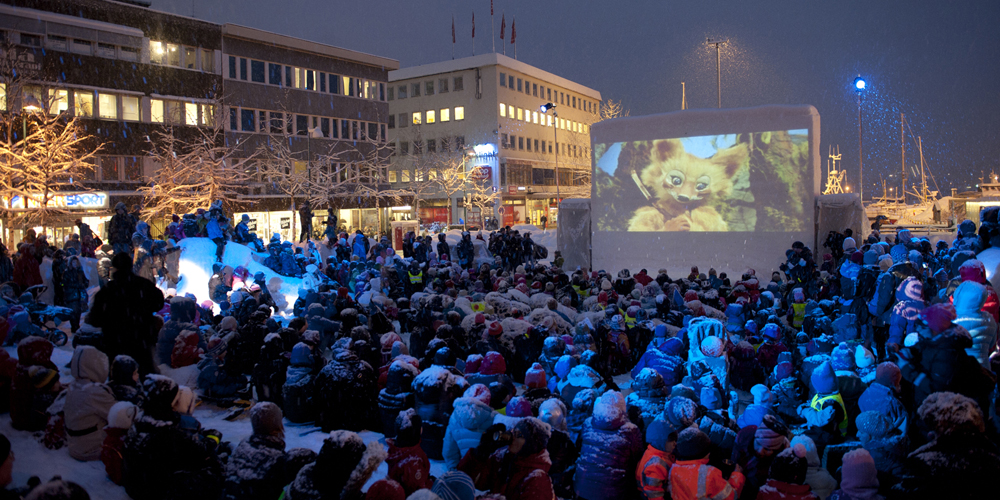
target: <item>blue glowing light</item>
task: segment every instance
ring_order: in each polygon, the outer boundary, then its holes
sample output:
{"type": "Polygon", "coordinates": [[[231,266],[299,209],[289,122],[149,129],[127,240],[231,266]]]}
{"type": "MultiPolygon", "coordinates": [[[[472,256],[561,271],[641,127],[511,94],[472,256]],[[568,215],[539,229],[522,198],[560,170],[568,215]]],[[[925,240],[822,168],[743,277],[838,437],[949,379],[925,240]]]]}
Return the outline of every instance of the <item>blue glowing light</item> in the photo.
{"type": "Polygon", "coordinates": [[[858,91],[865,90],[866,86],[866,82],[863,78],[859,77],[855,79],[854,84],[855,87],[858,91]]]}

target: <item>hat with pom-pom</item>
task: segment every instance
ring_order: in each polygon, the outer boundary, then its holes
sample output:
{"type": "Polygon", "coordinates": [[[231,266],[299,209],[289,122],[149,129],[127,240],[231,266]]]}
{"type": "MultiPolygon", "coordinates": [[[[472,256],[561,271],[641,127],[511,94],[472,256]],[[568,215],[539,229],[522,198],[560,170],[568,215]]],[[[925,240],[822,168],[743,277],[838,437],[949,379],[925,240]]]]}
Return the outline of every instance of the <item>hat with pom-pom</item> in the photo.
{"type": "Polygon", "coordinates": [[[876,363],[876,359],[873,353],[863,345],[858,345],[855,350],[855,363],[858,368],[867,368],[872,366],[876,363]]]}
{"type": "Polygon", "coordinates": [[[499,321],[494,321],[489,324],[488,330],[488,335],[492,337],[496,337],[500,336],[503,332],[503,328],[499,321]]]}
{"type": "Polygon", "coordinates": [[[933,333],[937,334],[942,332],[949,328],[957,317],[956,309],[953,305],[946,303],[939,303],[926,308],[921,311],[920,316],[927,324],[933,333]]]}
{"type": "Polygon", "coordinates": [[[698,410],[697,405],[694,401],[686,397],[679,396],[670,398],[665,405],[664,413],[664,417],[669,424],[673,427],[675,431],[688,427],[694,423],[697,417],[698,410]]]}
{"type": "Polygon", "coordinates": [[[436,479],[431,491],[443,500],[474,500],[476,497],[476,492],[474,484],[469,475],[461,471],[454,470],[452,471],[447,471],[436,479]]]}
{"type": "Polygon", "coordinates": [[[787,436],[787,427],[776,417],[772,415],[765,415],[754,434],[754,448],[759,455],[766,456],[779,452],[787,447],[789,443],[787,436]]]}
{"type": "Polygon", "coordinates": [[[467,357],[464,372],[466,374],[471,374],[480,372],[481,365],[484,359],[483,355],[475,354],[471,354],[467,357]]]}
{"type": "Polygon", "coordinates": [[[831,354],[831,363],[834,370],[854,370],[854,352],[846,342],[842,342],[838,346],[834,348],[831,354]]]}
{"type": "Polygon", "coordinates": [[[468,398],[475,399],[489,406],[491,402],[491,394],[489,388],[483,384],[473,384],[463,393],[463,397],[468,398]]]}
{"type": "Polygon", "coordinates": [[[520,396],[515,396],[507,403],[505,412],[507,417],[528,417],[532,415],[532,409],[530,401],[520,396]]]}
{"type": "Polygon", "coordinates": [[[380,479],[371,485],[365,494],[365,500],[405,500],[406,496],[405,491],[399,483],[391,479],[380,479]]]}
{"type": "Polygon", "coordinates": [[[701,351],[705,356],[716,358],[720,357],[724,354],[725,344],[719,337],[713,336],[708,336],[702,340],[700,345],[701,351]]]}
{"type": "Polygon", "coordinates": [[[679,432],[675,453],[676,457],[680,460],[698,460],[703,458],[709,454],[711,445],[711,440],[706,434],[696,427],[689,427],[679,432]]]}
{"type": "Polygon", "coordinates": [[[546,373],[541,364],[536,362],[526,371],[524,382],[527,388],[531,389],[536,388],[543,388],[547,386],[546,373]]]}
{"type": "Polygon", "coordinates": [[[820,394],[831,394],[839,391],[838,384],[835,372],[832,365],[829,361],[825,361],[814,369],[811,375],[810,380],[814,390],[820,394]]]}

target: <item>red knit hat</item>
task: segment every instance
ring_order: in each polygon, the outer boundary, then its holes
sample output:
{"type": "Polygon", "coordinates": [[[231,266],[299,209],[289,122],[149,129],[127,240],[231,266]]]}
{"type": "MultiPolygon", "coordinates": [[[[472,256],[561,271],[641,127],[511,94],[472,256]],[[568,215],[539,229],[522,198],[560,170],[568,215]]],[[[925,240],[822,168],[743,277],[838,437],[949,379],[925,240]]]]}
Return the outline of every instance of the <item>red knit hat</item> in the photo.
{"type": "Polygon", "coordinates": [[[485,316],[481,313],[477,313],[474,320],[475,324],[484,324],[485,322],[485,316]]]}
{"type": "Polygon", "coordinates": [[[503,328],[499,321],[493,321],[488,328],[488,332],[489,336],[495,336],[493,337],[500,336],[503,332],[503,328]]]}
{"type": "Polygon", "coordinates": [[[536,362],[526,371],[525,378],[525,386],[530,389],[539,388],[545,388],[547,385],[546,373],[541,364],[536,362]]]}
{"type": "Polygon", "coordinates": [[[489,351],[485,356],[480,366],[479,374],[488,375],[502,374],[506,373],[506,361],[500,353],[495,351],[489,351]]]}
{"type": "Polygon", "coordinates": [[[365,500],[405,500],[406,496],[403,487],[397,482],[391,479],[381,479],[373,483],[365,494],[365,500]]]}

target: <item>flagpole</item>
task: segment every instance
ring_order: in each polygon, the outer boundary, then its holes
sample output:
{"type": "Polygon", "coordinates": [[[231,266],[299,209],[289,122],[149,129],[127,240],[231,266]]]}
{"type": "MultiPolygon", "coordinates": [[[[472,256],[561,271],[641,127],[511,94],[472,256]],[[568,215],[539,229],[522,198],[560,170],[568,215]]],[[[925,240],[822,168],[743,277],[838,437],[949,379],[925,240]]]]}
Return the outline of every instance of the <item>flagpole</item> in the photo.
{"type": "MultiPolygon", "coordinates": [[[[505,17],[503,13],[502,14],[501,36],[501,40],[503,40],[504,36],[505,22],[505,17]]],[[[502,47],[502,51],[503,55],[506,55],[506,46],[505,42],[501,42],[502,47]]]]}
{"type": "Polygon", "coordinates": [[[491,16],[491,36],[492,48],[492,52],[495,53],[495,38],[494,21],[494,17],[493,0],[491,0],[491,10],[490,8],[491,16]]]}
{"type": "Polygon", "coordinates": [[[472,54],[474,57],[475,53],[475,20],[474,13],[473,11],[472,18],[472,54]]]}
{"type": "Polygon", "coordinates": [[[456,42],[455,23],[455,19],[453,14],[452,30],[452,34],[453,42],[452,58],[454,61],[455,57],[456,42]]]}

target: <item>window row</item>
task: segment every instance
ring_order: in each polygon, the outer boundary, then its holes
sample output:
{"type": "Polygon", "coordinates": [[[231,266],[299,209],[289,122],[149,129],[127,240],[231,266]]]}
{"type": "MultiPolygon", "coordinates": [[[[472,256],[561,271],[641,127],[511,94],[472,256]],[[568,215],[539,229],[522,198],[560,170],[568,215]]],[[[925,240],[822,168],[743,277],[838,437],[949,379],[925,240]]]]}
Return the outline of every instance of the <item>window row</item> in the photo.
{"type": "Polygon", "coordinates": [[[95,182],[143,182],[143,157],[137,156],[97,156],[91,161],[93,164],[93,169],[86,172],[83,180],[95,182]]]}
{"type": "Polygon", "coordinates": [[[400,141],[394,152],[395,155],[403,156],[412,154],[419,155],[426,153],[464,152],[466,144],[464,136],[456,136],[437,139],[432,139],[409,141],[400,141]]]}
{"type": "MultiPolygon", "coordinates": [[[[372,183],[385,182],[387,166],[379,165],[324,161],[315,161],[311,166],[324,174],[332,176],[335,181],[365,183],[372,183]]],[[[263,165],[267,160],[259,160],[247,161],[243,160],[239,162],[251,183],[269,185],[270,180],[263,165]]],[[[290,168],[293,168],[298,172],[305,172],[309,167],[308,162],[295,160],[290,168]]],[[[288,173],[290,167],[286,166],[284,170],[288,173]]],[[[282,194],[276,191],[269,194],[282,194]]],[[[253,186],[257,190],[261,186],[253,186]]]]}
{"type": "Polygon", "coordinates": [[[328,73],[307,69],[229,55],[228,60],[227,78],[297,89],[383,101],[385,100],[385,83],[364,79],[328,73]]]}
{"type": "Polygon", "coordinates": [[[427,96],[449,92],[449,82],[451,82],[451,90],[456,91],[464,91],[464,80],[463,76],[457,76],[450,78],[437,78],[436,85],[434,80],[394,86],[390,86],[388,90],[388,100],[401,99],[405,99],[409,97],[420,97],[422,92],[427,96]]]}
{"type": "Polygon", "coordinates": [[[195,47],[150,40],[149,45],[150,63],[154,64],[202,71],[208,73],[215,73],[215,51],[210,49],[202,49],[195,47]]]}
{"type": "Polygon", "coordinates": [[[546,87],[535,82],[530,82],[526,79],[517,78],[513,75],[508,75],[503,72],[499,72],[499,79],[500,86],[535,97],[541,98],[553,103],[567,106],[596,115],[599,110],[599,104],[595,101],[588,100],[581,97],[576,97],[561,91],[546,87]]]}
{"type": "MultiPolygon", "coordinates": [[[[543,168],[535,168],[529,165],[517,164],[500,164],[500,184],[508,186],[526,186],[530,185],[543,186],[555,186],[555,169],[543,168]]],[[[583,186],[589,184],[589,176],[563,168],[559,173],[559,184],[563,186],[583,186]]]]}
{"type": "Polygon", "coordinates": [[[460,106],[453,108],[443,108],[439,110],[430,110],[421,112],[405,113],[398,114],[398,123],[395,115],[388,116],[388,128],[392,129],[397,127],[397,122],[399,128],[406,128],[411,122],[413,125],[430,124],[439,122],[460,121],[465,119],[464,110],[464,106],[460,106]]]}
{"type": "Polygon", "coordinates": [[[321,137],[325,138],[379,142],[385,142],[385,124],[355,120],[351,120],[254,109],[231,107],[229,111],[229,130],[252,133],[282,134],[304,136],[321,137]]]}
{"type": "MultiPolygon", "coordinates": [[[[37,86],[25,86],[23,90],[24,98],[21,104],[24,109],[35,112],[39,107],[47,109],[49,114],[71,113],[78,117],[140,122],[211,127],[215,125],[215,106],[211,104],[156,98],[148,98],[148,109],[144,105],[147,98],[138,95],[113,93],[89,89],[44,88],[37,86]]],[[[0,84],[0,109],[7,110],[6,88],[4,84],[0,84]]]]}
{"type": "Polygon", "coordinates": [[[137,47],[117,45],[89,40],[50,34],[44,36],[36,34],[22,33],[13,34],[13,33],[0,32],[0,40],[27,46],[75,53],[85,55],[92,55],[105,58],[125,60],[139,63],[141,50],[137,47]]]}
{"type": "Polygon", "coordinates": [[[560,129],[578,133],[589,133],[589,127],[587,124],[561,118],[555,118],[551,115],[512,106],[500,103],[499,110],[500,117],[505,117],[516,120],[540,125],[550,127],[558,120],[557,125],[560,129]]]}
{"type": "MultiPolygon", "coordinates": [[[[508,149],[533,152],[545,154],[552,154],[554,150],[553,147],[553,142],[515,135],[501,134],[501,148],[508,149]]],[[[559,155],[576,158],[589,158],[589,147],[579,146],[573,144],[559,143],[554,144],[559,151],[559,155]]]]}

